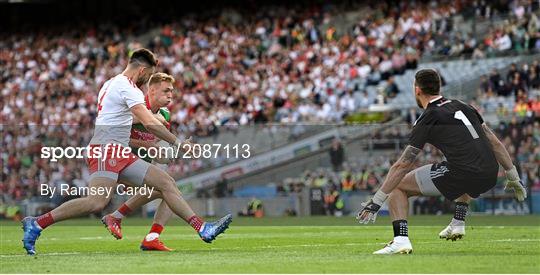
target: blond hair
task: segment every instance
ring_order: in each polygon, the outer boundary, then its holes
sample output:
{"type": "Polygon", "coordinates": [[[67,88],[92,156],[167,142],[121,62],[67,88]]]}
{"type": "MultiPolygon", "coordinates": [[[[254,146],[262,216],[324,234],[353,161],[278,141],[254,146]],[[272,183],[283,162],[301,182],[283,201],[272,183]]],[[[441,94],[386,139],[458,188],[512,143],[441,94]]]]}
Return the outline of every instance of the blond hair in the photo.
{"type": "Polygon", "coordinates": [[[174,84],[175,80],[171,75],[165,73],[159,72],[157,72],[152,75],[149,80],[148,83],[149,86],[163,82],[163,81],[168,82],[172,84],[174,84]]]}

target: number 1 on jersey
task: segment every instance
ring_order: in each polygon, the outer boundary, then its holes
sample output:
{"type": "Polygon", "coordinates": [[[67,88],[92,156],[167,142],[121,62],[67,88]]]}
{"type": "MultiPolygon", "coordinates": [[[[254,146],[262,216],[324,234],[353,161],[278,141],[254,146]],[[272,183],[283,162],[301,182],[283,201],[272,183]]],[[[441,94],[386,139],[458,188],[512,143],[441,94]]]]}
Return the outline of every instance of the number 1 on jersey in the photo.
{"type": "Polygon", "coordinates": [[[479,136],[474,128],[472,124],[469,120],[461,110],[455,112],[454,118],[462,121],[469,131],[473,138],[474,139],[480,138],[479,137],[479,136]]]}

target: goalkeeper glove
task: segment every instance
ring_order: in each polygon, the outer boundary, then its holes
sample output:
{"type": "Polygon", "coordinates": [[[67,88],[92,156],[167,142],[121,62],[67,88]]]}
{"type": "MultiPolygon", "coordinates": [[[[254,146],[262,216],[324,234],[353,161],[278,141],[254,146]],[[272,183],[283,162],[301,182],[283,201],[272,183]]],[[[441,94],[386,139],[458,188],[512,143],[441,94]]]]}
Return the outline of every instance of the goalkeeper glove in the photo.
{"type": "Polygon", "coordinates": [[[515,166],[512,167],[512,168],[506,171],[506,175],[507,181],[504,189],[505,191],[512,190],[514,191],[515,197],[516,197],[518,201],[524,201],[527,196],[527,193],[525,187],[524,187],[522,182],[519,177],[517,170],[515,166]]]}
{"type": "Polygon", "coordinates": [[[377,214],[385,200],[387,199],[388,195],[383,192],[380,188],[375,194],[372,199],[366,202],[362,203],[362,207],[363,207],[357,215],[356,219],[358,220],[360,224],[367,224],[370,222],[375,222],[377,214]]]}

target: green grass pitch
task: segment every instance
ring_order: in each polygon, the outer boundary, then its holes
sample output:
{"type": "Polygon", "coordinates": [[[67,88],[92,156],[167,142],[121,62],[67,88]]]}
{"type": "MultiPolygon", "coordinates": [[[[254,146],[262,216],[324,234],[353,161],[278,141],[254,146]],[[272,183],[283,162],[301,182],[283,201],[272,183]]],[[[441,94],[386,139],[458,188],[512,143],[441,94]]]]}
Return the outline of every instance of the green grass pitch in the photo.
{"type": "Polygon", "coordinates": [[[540,216],[468,216],[467,235],[461,240],[455,242],[438,239],[438,233],[450,220],[451,216],[416,216],[409,219],[409,231],[414,250],[412,255],[379,256],[370,254],[392,239],[392,231],[388,217],[381,217],[374,226],[357,225],[353,217],[265,218],[261,219],[235,218],[229,229],[212,244],[206,244],[199,239],[190,227],[177,220],[168,225],[162,235],[163,243],[176,250],[172,252],[141,252],[138,245],[149,229],[152,220],[133,218],[126,219],[123,226],[124,239],[115,241],[97,219],[87,219],[67,221],[51,227],[44,231],[37,244],[38,256],[26,256],[21,243],[22,231],[18,223],[4,221],[0,223],[1,228],[0,273],[540,273],[540,216]]]}

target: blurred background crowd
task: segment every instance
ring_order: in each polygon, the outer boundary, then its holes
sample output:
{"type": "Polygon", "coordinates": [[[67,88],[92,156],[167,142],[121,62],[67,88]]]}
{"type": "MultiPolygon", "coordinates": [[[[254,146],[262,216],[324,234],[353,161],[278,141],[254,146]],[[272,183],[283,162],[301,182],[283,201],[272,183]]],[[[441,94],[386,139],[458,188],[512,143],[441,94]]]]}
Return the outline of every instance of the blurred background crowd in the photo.
{"type": "MultiPolygon", "coordinates": [[[[159,69],[176,77],[174,103],[169,106],[172,116],[172,130],[179,135],[200,137],[217,136],[222,132],[244,126],[279,124],[313,124],[342,123],[347,116],[384,103],[402,92],[394,82],[394,77],[415,69],[426,58],[433,60],[455,58],[480,60],[500,55],[532,53],[540,50],[540,23],[537,15],[538,1],[456,1],[421,1],[393,3],[389,1],[351,2],[267,5],[262,8],[251,2],[243,6],[217,8],[175,16],[168,11],[158,20],[144,15],[117,23],[110,21],[49,26],[25,25],[0,32],[0,69],[1,178],[0,190],[3,202],[24,200],[36,196],[41,183],[52,185],[67,183],[76,186],[86,186],[88,172],[84,161],[62,160],[54,163],[39,158],[41,146],[85,146],[91,136],[96,112],[97,92],[105,81],[123,70],[130,52],[143,46],[155,52],[160,60],[159,69]],[[458,26],[465,17],[489,26],[481,35],[461,31],[458,26]],[[367,93],[367,86],[383,86],[382,96],[367,93]],[[343,16],[350,11],[359,11],[360,16],[343,16]]],[[[538,164],[540,160],[538,116],[540,112],[540,64],[536,60],[513,65],[505,75],[496,70],[481,78],[476,98],[471,103],[484,113],[496,113],[502,120],[496,128],[532,188],[539,188],[538,164]]],[[[339,165],[305,172],[297,178],[290,178],[278,185],[279,193],[295,192],[306,186],[324,187],[329,192],[375,191],[397,155],[393,153],[359,160],[343,154],[339,165]]],[[[178,162],[169,169],[178,177],[203,167],[200,160],[178,162]]],[[[390,137],[406,144],[406,133],[376,133],[373,139],[390,137]]],[[[438,161],[443,156],[431,147],[421,163],[438,161]]],[[[56,205],[67,198],[52,198],[56,205]]]]}

